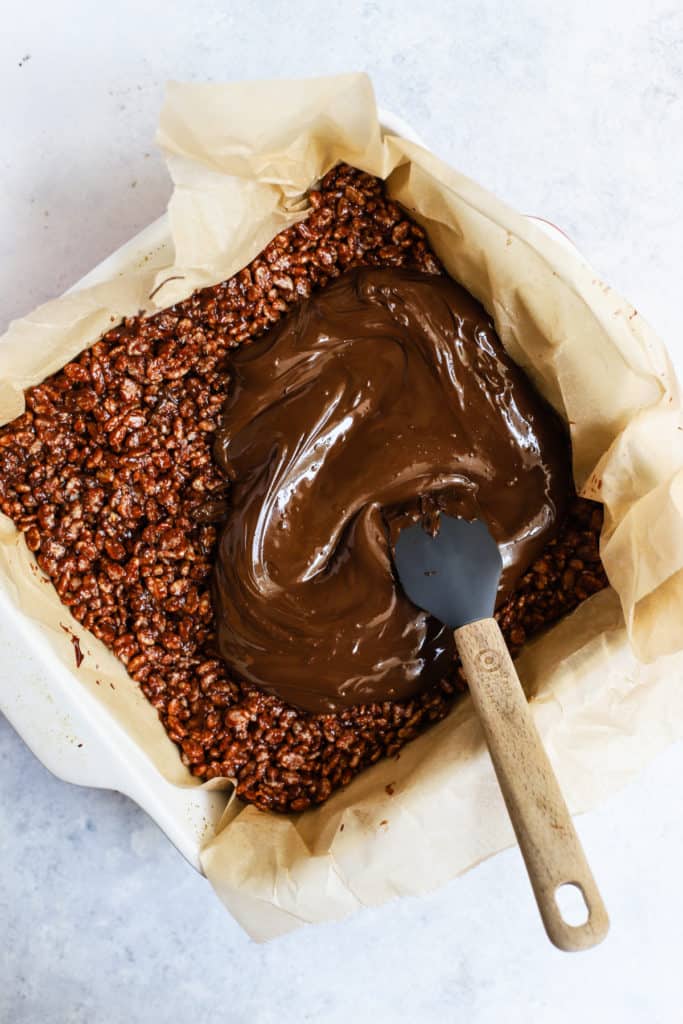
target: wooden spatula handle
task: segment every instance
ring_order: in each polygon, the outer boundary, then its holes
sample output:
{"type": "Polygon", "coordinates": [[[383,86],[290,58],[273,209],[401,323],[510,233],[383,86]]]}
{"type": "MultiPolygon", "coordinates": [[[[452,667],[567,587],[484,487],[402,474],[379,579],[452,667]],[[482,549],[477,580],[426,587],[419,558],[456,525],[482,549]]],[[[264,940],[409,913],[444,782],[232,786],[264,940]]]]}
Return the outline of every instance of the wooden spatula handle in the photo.
{"type": "Polygon", "coordinates": [[[454,631],[455,640],[473,700],[481,722],[498,779],[527,869],[543,922],[549,938],[559,949],[571,951],[586,949],[600,942],[608,932],[609,919],[552,768],[541,742],[516,671],[497,623],[493,618],[476,621],[454,631]],[[588,920],[582,925],[570,925],[563,918],[556,900],[557,889],[568,882],[581,889],[588,912],[588,920]]]}

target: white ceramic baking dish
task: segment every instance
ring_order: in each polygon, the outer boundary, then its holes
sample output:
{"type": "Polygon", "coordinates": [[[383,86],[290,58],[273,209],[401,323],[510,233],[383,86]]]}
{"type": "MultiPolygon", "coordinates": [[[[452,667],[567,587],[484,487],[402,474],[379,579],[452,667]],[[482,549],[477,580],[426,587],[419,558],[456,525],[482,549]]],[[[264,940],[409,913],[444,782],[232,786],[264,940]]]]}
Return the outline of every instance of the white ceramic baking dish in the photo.
{"type": "MultiPolygon", "coordinates": [[[[4,590],[0,587],[0,613],[16,630],[44,666],[44,673],[39,680],[24,674],[3,677],[0,689],[0,708],[35,755],[54,774],[65,781],[88,786],[111,789],[126,794],[148,813],[193,866],[201,871],[199,852],[202,845],[214,832],[228,800],[228,793],[193,787],[176,786],[165,780],[144,754],[128,737],[105,707],[76,682],[74,673],[56,659],[44,632],[18,610],[4,590]]],[[[113,277],[130,258],[142,262],[153,252],[158,255],[168,236],[167,216],[162,216],[98,266],[71,289],[76,290],[113,277]]],[[[399,117],[387,111],[380,111],[381,122],[385,129],[421,144],[418,134],[399,117]]],[[[539,224],[564,244],[572,245],[554,225],[539,220],[539,224]]]]}

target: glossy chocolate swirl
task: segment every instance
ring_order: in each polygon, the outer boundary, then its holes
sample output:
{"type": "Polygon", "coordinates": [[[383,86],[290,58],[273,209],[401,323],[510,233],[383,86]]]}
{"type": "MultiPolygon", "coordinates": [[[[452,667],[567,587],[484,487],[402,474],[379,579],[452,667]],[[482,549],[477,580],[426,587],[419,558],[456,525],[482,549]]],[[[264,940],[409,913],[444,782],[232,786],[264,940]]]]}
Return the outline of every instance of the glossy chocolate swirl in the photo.
{"type": "Polygon", "coordinates": [[[499,597],[505,596],[555,532],[570,489],[570,450],[562,424],[502,348],[490,318],[472,296],[448,278],[394,270],[353,270],[309,300],[263,339],[234,355],[233,381],[214,449],[218,461],[232,482],[229,515],[220,541],[214,586],[218,641],[222,657],[243,677],[309,711],[323,712],[354,704],[404,699],[448,672],[454,651],[449,631],[408,602],[393,574],[390,545],[404,522],[442,510],[469,518],[484,517],[501,548],[504,566],[499,597]]]}

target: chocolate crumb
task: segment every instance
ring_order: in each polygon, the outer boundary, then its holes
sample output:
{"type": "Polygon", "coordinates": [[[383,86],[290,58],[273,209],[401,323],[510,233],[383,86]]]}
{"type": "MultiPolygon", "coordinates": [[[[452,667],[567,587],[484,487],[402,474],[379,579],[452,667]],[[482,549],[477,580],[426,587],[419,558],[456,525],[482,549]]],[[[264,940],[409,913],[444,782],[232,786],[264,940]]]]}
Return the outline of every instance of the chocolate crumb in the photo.
{"type": "Polygon", "coordinates": [[[76,667],[79,668],[85,658],[81,650],[79,638],[73,634],[72,638],[72,642],[74,649],[75,659],[76,663],[76,667]]]}
{"type": "Polygon", "coordinates": [[[69,636],[74,649],[76,667],[79,668],[85,658],[81,650],[79,637],[68,627],[61,623],[60,626],[65,633],[69,636]]]}

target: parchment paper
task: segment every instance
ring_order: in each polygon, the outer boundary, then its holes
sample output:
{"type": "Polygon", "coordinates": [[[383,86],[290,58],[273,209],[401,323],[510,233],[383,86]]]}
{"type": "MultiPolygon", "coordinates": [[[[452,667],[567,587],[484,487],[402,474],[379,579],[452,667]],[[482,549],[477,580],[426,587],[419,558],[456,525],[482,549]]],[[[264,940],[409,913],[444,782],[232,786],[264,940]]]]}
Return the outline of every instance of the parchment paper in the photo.
{"type": "MultiPolygon", "coordinates": [[[[683,425],[678,387],[666,351],[636,311],[595,276],[585,263],[487,192],[414,144],[381,133],[370,80],[361,74],[306,81],[169,86],[158,132],[175,185],[170,205],[171,242],[159,257],[142,264],[133,260],[115,279],[53,301],[13,325],[0,343],[0,422],[16,417],[23,407],[22,390],[60,367],[123,315],[162,308],[234,273],[256,255],[276,232],[306,215],[306,191],[341,159],[386,178],[389,192],[426,228],[431,243],[451,274],[471,290],[493,315],[504,345],[570,425],[576,483],[584,495],[605,502],[606,516],[600,550],[613,588],[594,596],[569,617],[526,646],[517,663],[541,733],[572,810],[584,810],[624,783],[663,746],[683,733],[683,425]]],[[[318,809],[290,816],[263,813],[232,798],[218,833],[203,850],[204,870],[224,903],[252,936],[263,940],[307,922],[328,920],[392,897],[433,888],[514,841],[470,701],[464,700],[449,717],[402,750],[400,757],[374,765],[318,809]]],[[[86,660],[73,681],[97,694],[164,775],[181,784],[193,784],[152,711],[121,665],[87,633],[86,660]]],[[[48,632],[57,656],[73,669],[73,651],[64,624],[83,634],[44,579],[10,521],[0,522],[0,581],[20,607],[48,632]]]]}

